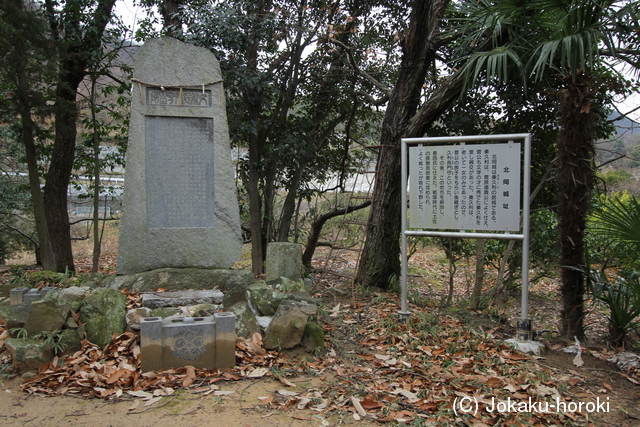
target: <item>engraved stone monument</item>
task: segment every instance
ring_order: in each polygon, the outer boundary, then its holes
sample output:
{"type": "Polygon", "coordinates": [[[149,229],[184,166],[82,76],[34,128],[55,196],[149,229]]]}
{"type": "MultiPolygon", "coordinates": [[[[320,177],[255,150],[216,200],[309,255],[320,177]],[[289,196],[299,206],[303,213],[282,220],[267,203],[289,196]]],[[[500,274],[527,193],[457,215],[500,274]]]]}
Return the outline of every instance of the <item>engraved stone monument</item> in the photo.
{"type": "Polygon", "coordinates": [[[128,274],[165,267],[229,268],[241,256],[242,250],[238,204],[233,175],[221,72],[217,59],[206,49],[193,46],[168,37],[148,40],[136,56],[134,69],[129,142],[127,157],[123,215],[121,220],[117,269],[118,274],[128,274]]]}

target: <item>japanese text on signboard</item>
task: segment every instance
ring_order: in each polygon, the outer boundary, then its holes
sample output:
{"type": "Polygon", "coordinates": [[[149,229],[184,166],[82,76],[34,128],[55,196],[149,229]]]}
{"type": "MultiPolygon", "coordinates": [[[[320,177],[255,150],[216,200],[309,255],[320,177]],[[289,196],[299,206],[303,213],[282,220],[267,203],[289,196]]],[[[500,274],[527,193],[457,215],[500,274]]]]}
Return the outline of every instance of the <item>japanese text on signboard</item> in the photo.
{"type": "Polygon", "coordinates": [[[410,177],[409,182],[410,204],[410,227],[421,229],[446,229],[504,231],[519,231],[520,191],[520,143],[507,143],[505,144],[487,144],[436,146],[415,146],[409,148],[410,177]]]}

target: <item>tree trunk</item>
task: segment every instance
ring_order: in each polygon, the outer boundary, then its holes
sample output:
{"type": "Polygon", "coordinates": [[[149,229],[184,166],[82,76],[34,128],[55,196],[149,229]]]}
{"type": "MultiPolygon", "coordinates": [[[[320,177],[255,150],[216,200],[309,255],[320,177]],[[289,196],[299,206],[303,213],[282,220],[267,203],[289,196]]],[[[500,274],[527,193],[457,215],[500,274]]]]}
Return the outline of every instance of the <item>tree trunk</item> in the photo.
{"type": "Polygon", "coordinates": [[[584,235],[588,212],[590,207],[593,182],[594,129],[591,108],[591,90],[589,77],[583,73],[573,77],[569,76],[565,78],[565,87],[560,105],[559,122],[561,128],[558,144],[558,157],[559,163],[557,180],[559,189],[558,196],[558,208],[561,254],[560,262],[562,283],[561,288],[563,306],[562,313],[562,335],[568,338],[576,336],[580,339],[584,338],[584,305],[585,281],[584,274],[578,269],[585,269],[585,260],[584,235]]]}
{"type": "Polygon", "coordinates": [[[428,1],[414,0],[409,25],[403,44],[403,55],[399,77],[390,97],[382,127],[381,148],[378,159],[371,211],[366,232],[366,240],[355,281],[366,286],[376,286],[387,290],[390,286],[390,279],[400,277],[400,249],[399,245],[401,208],[400,201],[400,193],[401,137],[407,136],[407,128],[417,109],[427,69],[434,59],[436,32],[449,0],[434,0],[428,1]]]}
{"type": "Polygon", "coordinates": [[[330,219],[340,215],[344,215],[369,206],[371,205],[371,200],[366,201],[357,205],[348,206],[342,209],[335,209],[322,215],[314,222],[306,244],[302,259],[303,265],[309,269],[311,266],[311,261],[319,240],[320,234],[325,223],[330,219]]]}
{"type": "MultiPolygon", "coordinates": [[[[33,206],[38,243],[36,247],[36,261],[41,264],[45,270],[54,270],[54,259],[51,246],[51,242],[46,219],[45,205],[41,188],[37,160],[37,151],[33,132],[34,126],[31,116],[31,111],[28,76],[27,77],[26,53],[21,39],[16,37],[15,42],[16,61],[16,75],[19,105],[19,113],[21,117],[22,133],[22,140],[25,150],[29,179],[29,185],[33,206]]],[[[17,10],[22,10],[23,1],[15,1],[17,10]]]]}
{"type": "Polygon", "coordinates": [[[76,142],[76,127],[77,117],[76,92],[79,82],[77,78],[71,79],[67,76],[61,77],[57,91],[55,111],[55,139],[44,191],[44,201],[47,211],[47,223],[51,239],[51,244],[54,256],[54,265],[52,270],[58,272],[75,271],[71,244],[70,229],[67,207],[67,194],[74,161],[76,142]]]}

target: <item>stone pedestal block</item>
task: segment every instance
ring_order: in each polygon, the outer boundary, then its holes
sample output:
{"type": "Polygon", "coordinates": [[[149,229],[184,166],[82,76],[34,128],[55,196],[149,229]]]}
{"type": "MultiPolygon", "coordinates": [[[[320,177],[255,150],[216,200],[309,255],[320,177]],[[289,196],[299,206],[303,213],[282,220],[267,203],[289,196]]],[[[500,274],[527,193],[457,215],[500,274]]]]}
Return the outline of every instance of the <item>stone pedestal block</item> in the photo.
{"type": "Polygon", "coordinates": [[[142,318],[140,325],[141,335],[141,371],[159,370],[189,366],[208,369],[223,368],[235,365],[235,314],[226,312],[207,317],[187,317],[180,319],[164,319],[157,317],[142,318]]]}

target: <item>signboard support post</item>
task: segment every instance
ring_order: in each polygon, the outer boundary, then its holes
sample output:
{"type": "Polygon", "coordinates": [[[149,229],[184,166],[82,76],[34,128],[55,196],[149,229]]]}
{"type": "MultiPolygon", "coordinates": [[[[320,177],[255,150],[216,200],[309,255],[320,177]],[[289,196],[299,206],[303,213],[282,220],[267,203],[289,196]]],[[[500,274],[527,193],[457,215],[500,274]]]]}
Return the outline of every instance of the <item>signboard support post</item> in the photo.
{"type": "Polygon", "coordinates": [[[410,314],[407,305],[408,246],[407,242],[408,236],[452,237],[512,240],[523,241],[522,256],[522,282],[521,315],[517,322],[517,340],[531,341],[531,321],[528,314],[530,184],[531,134],[508,134],[426,138],[403,138],[401,146],[401,162],[402,184],[401,193],[402,219],[401,307],[398,318],[403,323],[410,314]],[[412,184],[420,188],[410,188],[413,217],[411,227],[407,222],[407,196],[409,172],[411,172],[412,184]],[[524,140],[523,152],[518,152],[516,166],[513,149],[520,147],[512,145],[515,140],[524,140]],[[494,142],[507,141],[499,147],[510,149],[493,150],[491,145],[475,145],[481,142],[494,142]],[[418,146],[417,156],[424,156],[414,163],[409,151],[409,146],[418,146]],[[420,164],[421,179],[414,179],[415,170],[409,171],[409,159],[415,169],[420,164]],[[520,189],[522,193],[520,210],[509,204],[520,197],[520,189]],[[451,146],[458,152],[463,151],[463,156],[451,159],[451,146]],[[453,185],[463,188],[461,197],[451,189],[453,185]],[[520,160],[523,160],[522,173],[522,186],[513,186],[520,183],[520,160]],[[472,190],[467,204],[465,193],[466,189],[472,190]],[[469,153],[468,176],[464,164],[467,159],[469,153]],[[431,170],[439,181],[437,186],[431,174],[431,170]],[[506,231],[501,234],[481,231],[506,231]],[[426,151],[422,150],[423,144],[431,147],[426,151]],[[425,210],[425,206],[432,210],[428,216],[425,210]],[[417,207],[416,197],[420,199],[421,205],[417,207]],[[446,146],[430,146],[441,143],[446,146]],[[503,158],[511,162],[503,164],[503,158]],[[447,151],[446,161],[443,152],[447,151]],[[453,209],[453,214],[446,209],[453,209]]]}

